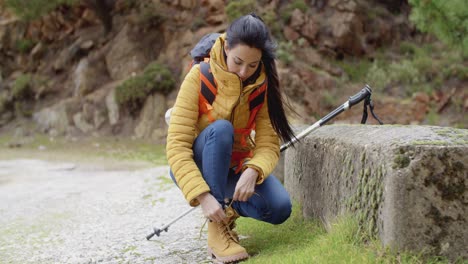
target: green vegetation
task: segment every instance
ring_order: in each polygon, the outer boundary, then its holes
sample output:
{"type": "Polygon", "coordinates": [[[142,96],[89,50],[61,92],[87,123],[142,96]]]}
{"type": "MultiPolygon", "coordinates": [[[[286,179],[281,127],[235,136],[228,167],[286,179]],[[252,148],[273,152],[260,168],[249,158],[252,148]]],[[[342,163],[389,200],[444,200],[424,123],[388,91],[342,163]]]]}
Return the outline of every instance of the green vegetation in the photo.
{"type": "Polygon", "coordinates": [[[16,145],[16,139],[13,135],[2,134],[0,137],[0,159],[9,159],[19,157],[39,158],[43,159],[65,161],[74,160],[78,162],[90,163],[101,162],[104,166],[108,162],[115,165],[115,160],[119,160],[123,162],[142,162],[154,165],[166,165],[165,149],[165,145],[156,144],[143,140],[139,140],[124,138],[115,138],[111,137],[99,138],[98,137],[92,138],[73,139],[65,138],[50,138],[45,135],[36,135],[30,138],[22,140],[19,147],[12,148],[7,146],[16,145]]]}
{"type": "Polygon", "coordinates": [[[277,58],[281,61],[287,65],[291,64],[295,59],[295,57],[293,53],[293,49],[294,47],[293,42],[290,41],[286,42],[283,41],[278,44],[277,54],[277,58]]]}
{"type": "Polygon", "coordinates": [[[38,18],[45,14],[46,14],[57,7],[61,5],[70,5],[74,4],[77,0],[30,0],[26,1],[22,0],[4,0],[5,6],[13,11],[17,15],[23,19],[27,21],[33,20],[38,18]]]}
{"type": "Polygon", "coordinates": [[[169,10],[161,3],[158,1],[145,0],[141,1],[133,1],[133,3],[128,3],[129,6],[136,6],[138,15],[137,19],[137,23],[142,26],[157,26],[168,20],[170,16],[168,13],[169,10]]]}
{"type": "Polygon", "coordinates": [[[295,0],[293,1],[285,7],[285,8],[281,13],[281,17],[283,22],[286,24],[288,23],[292,15],[292,12],[296,9],[298,9],[304,13],[306,13],[308,9],[308,7],[307,3],[303,0],[295,0]]]}
{"type": "Polygon", "coordinates": [[[449,1],[431,0],[408,0],[412,7],[410,18],[421,31],[431,33],[438,37],[442,41],[449,45],[460,49],[468,57],[468,6],[465,0],[453,0],[449,1]]]}
{"type": "Polygon", "coordinates": [[[23,39],[17,40],[16,44],[16,48],[19,52],[24,54],[25,53],[29,52],[33,47],[35,44],[35,42],[34,41],[30,39],[25,38],[23,39]]]}
{"type": "Polygon", "coordinates": [[[175,80],[171,71],[167,66],[158,62],[153,62],[147,66],[142,74],[128,79],[122,84],[116,88],[116,94],[115,94],[117,103],[121,105],[127,106],[130,111],[134,113],[139,110],[147,97],[149,95],[155,92],[159,92],[167,95],[175,86],[175,80]]]}
{"type": "Polygon", "coordinates": [[[284,38],[282,31],[283,27],[280,22],[279,24],[278,21],[278,17],[275,11],[273,10],[265,10],[261,15],[262,18],[265,23],[269,28],[273,37],[278,40],[280,40],[284,38]]]}
{"type": "Polygon", "coordinates": [[[256,1],[250,0],[242,0],[238,1],[229,1],[225,9],[226,14],[227,14],[228,21],[231,22],[238,18],[242,16],[256,11],[256,1]]]}
{"type": "Polygon", "coordinates": [[[372,65],[372,64],[373,63],[366,59],[356,59],[352,58],[354,59],[350,59],[347,61],[336,61],[336,64],[339,66],[346,72],[347,76],[347,81],[355,82],[359,82],[365,79],[368,72],[372,65]]]}
{"type": "Polygon", "coordinates": [[[385,51],[382,50],[375,54],[374,60],[349,58],[341,61],[336,61],[335,64],[343,69],[346,73],[344,82],[348,81],[360,83],[368,83],[378,92],[382,92],[388,87],[399,85],[405,87],[404,93],[400,95],[406,97],[410,97],[417,92],[423,92],[430,94],[434,91],[440,89],[444,82],[453,78],[460,80],[468,80],[468,68],[464,66],[464,59],[460,52],[446,47],[434,44],[430,44],[419,46],[417,44],[403,41],[397,50],[390,49],[385,51]]]}
{"type": "Polygon", "coordinates": [[[11,94],[12,92],[12,97],[15,99],[22,99],[27,96],[30,92],[32,77],[30,74],[21,74],[16,78],[14,83],[13,84],[11,94]]]}
{"type": "Polygon", "coordinates": [[[241,240],[241,244],[245,246],[247,250],[252,256],[246,263],[319,263],[331,263],[335,264],[362,263],[404,263],[411,264],[430,263],[435,264],[450,263],[446,259],[435,257],[428,257],[421,254],[404,252],[398,253],[381,246],[380,242],[373,240],[366,240],[358,225],[358,221],[351,216],[344,216],[329,224],[325,230],[320,222],[303,220],[300,207],[295,204],[292,216],[285,223],[276,226],[246,218],[239,219],[238,229],[239,234],[248,236],[246,240],[241,240]]]}

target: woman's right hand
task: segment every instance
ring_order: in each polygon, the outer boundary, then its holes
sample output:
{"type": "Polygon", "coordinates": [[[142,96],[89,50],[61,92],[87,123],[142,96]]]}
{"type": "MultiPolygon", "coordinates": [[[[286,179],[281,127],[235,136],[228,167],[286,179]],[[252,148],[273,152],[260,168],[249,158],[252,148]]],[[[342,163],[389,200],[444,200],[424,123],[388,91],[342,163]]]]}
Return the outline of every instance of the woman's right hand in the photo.
{"type": "Polygon", "coordinates": [[[213,195],[208,192],[198,195],[197,199],[200,203],[204,216],[211,220],[212,221],[219,223],[223,221],[224,220],[226,216],[224,211],[219,203],[214,197],[213,195]]]}

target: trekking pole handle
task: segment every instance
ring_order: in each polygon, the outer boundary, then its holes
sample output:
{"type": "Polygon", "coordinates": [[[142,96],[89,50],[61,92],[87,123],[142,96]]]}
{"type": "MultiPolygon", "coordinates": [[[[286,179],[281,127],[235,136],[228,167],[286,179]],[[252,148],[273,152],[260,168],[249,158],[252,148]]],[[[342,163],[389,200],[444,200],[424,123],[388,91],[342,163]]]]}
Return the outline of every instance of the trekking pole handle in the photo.
{"type": "Polygon", "coordinates": [[[364,88],[361,91],[354,95],[350,97],[348,101],[349,105],[349,107],[351,107],[363,100],[371,96],[372,92],[372,90],[369,85],[366,84],[364,88]]]}
{"type": "Polygon", "coordinates": [[[366,84],[362,90],[356,94],[350,97],[348,101],[343,104],[309,127],[293,138],[291,141],[287,142],[280,147],[280,152],[285,150],[293,144],[301,139],[306,136],[314,130],[320,127],[341,113],[349,109],[354,105],[371,96],[372,91],[369,85],[366,84]]]}

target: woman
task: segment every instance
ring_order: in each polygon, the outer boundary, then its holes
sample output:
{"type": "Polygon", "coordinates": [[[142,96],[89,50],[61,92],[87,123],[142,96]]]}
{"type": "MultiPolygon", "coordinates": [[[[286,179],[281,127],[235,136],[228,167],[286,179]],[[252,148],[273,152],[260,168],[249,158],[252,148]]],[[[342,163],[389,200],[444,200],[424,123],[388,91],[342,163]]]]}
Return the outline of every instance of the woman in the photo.
{"type": "Polygon", "coordinates": [[[267,28],[261,19],[253,13],[238,19],[228,27],[227,32],[217,39],[210,52],[209,68],[215,81],[217,93],[212,104],[202,104],[200,65],[194,65],[184,80],[172,111],[167,140],[167,156],[172,176],[191,206],[201,205],[204,216],[210,220],[208,224],[208,252],[219,261],[225,263],[246,259],[249,255],[239,243],[237,234],[232,230],[235,226],[234,221],[240,216],[249,217],[274,224],[282,224],[291,214],[291,203],[289,195],[280,182],[271,174],[279,158],[279,138],[289,142],[294,135],[285,115],[274,57],[275,46],[267,28]],[[256,114],[250,106],[254,101],[259,102],[256,114]],[[261,90],[266,88],[266,98],[259,95],[261,90]],[[250,134],[252,128],[255,128],[254,140],[250,134]],[[251,96],[257,94],[256,100],[251,96]]]}

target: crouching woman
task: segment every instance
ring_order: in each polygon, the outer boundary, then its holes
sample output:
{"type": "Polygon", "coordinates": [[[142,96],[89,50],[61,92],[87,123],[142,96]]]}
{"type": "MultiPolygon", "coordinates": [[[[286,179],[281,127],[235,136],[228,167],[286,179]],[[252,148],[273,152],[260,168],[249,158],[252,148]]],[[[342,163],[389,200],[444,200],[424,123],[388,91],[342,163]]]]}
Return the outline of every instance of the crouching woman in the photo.
{"type": "Polygon", "coordinates": [[[277,164],[279,157],[280,139],[286,142],[291,140],[294,136],[285,114],[275,61],[275,47],[268,29],[260,17],[252,13],[236,20],[228,27],[227,32],[219,36],[212,47],[209,61],[193,66],[184,79],[171,114],[167,140],[167,156],[173,178],[191,206],[201,205],[204,216],[209,219],[208,228],[208,251],[217,261],[225,263],[243,260],[249,257],[248,253],[239,243],[238,236],[234,230],[237,217],[248,217],[274,224],[282,224],[291,214],[291,203],[289,195],[279,180],[270,174],[277,164]],[[203,82],[206,87],[204,91],[200,88],[203,82]]]}

